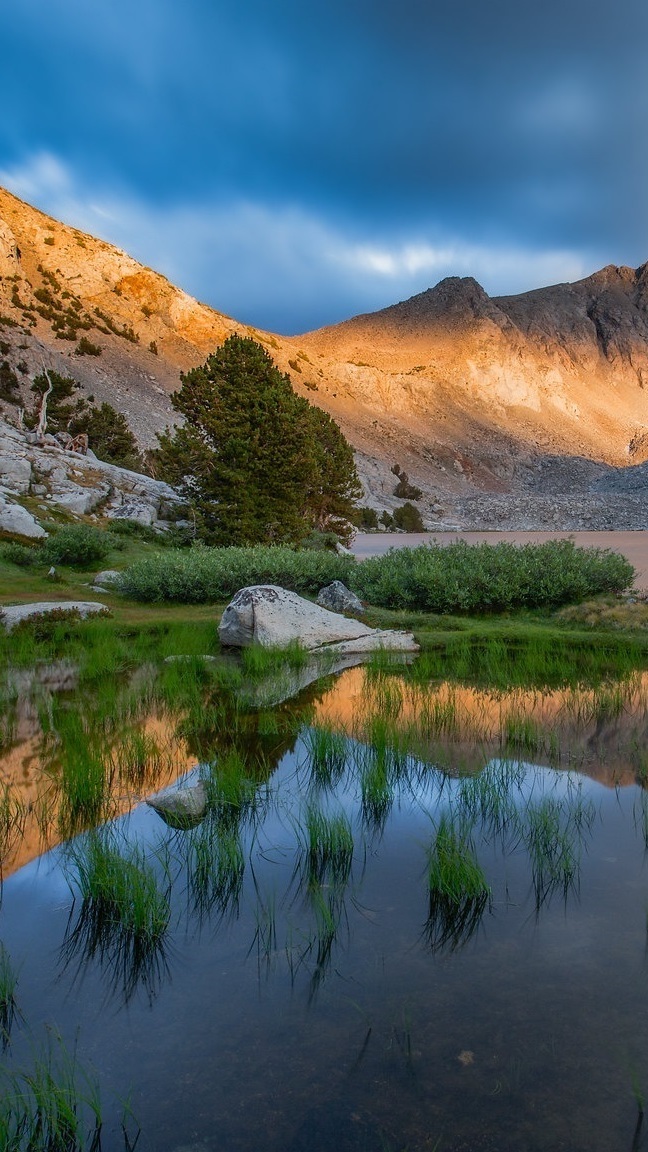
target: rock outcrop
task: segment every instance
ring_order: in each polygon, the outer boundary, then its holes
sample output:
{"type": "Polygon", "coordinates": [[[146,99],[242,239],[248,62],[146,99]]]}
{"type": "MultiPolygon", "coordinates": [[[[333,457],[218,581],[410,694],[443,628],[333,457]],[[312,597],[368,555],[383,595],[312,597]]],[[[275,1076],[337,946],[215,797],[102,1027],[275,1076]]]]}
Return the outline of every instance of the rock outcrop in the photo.
{"type": "Polygon", "coordinates": [[[345,617],[314,604],[295,593],[273,585],[257,585],[239,590],[223,613],[219,627],[219,639],[224,646],[243,647],[258,644],[264,647],[284,648],[296,643],[309,650],[316,651],[328,650],[346,654],[366,652],[383,648],[398,651],[417,651],[418,646],[410,633],[375,630],[359,621],[345,617]]]}
{"type": "Polygon", "coordinates": [[[3,607],[0,611],[0,623],[8,633],[18,625],[26,621],[43,617],[61,614],[75,616],[84,619],[92,615],[110,615],[109,609],[103,603],[82,601],[55,601],[53,602],[39,602],[3,607]]]}
{"type": "Polygon", "coordinates": [[[35,518],[14,499],[32,494],[42,501],[41,509],[46,515],[50,504],[64,509],[76,515],[89,515],[97,512],[109,519],[132,519],[148,526],[166,525],[168,516],[177,517],[181,504],[175,491],[164,482],[63,448],[54,436],[45,435],[40,443],[34,434],[24,433],[0,418],[0,529],[14,534],[37,538],[47,535],[35,518]]]}

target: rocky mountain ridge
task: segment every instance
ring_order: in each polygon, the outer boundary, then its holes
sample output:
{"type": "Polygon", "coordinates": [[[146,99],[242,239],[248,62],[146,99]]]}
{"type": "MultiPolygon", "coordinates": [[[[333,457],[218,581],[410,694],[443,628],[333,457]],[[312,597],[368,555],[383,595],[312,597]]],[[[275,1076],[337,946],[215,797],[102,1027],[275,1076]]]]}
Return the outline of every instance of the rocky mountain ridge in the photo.
{"type": "MultiPolygon", "coordinates": [[[[648,512],[644,512],[647,478],[640,466],[648,459],[648,268],[608,267],[576,283],[557,285],[510,297],[491,298],[473,278],[450,278],[404,302],[298,337],[287,338],[248,327],[200,303],[117,248],[58,222],[0,189],[0,360],[16,377],[23,397],[43,364],[80,381],[84,394],[109,402],[125,414],[143,446],[175,417],[169,399],[182,371],[202,362],[211,349],[234,331],[260,340],[301,394],[334,416],[353,445],[369,504],[378,509],[395,509],[393,464],[398,463],[424,494],[419,504],[428,527],[589,527],[648,528],[648,512]]],[[[6,399],[0,405],[13,420],[17,409],[6,399]]]]}

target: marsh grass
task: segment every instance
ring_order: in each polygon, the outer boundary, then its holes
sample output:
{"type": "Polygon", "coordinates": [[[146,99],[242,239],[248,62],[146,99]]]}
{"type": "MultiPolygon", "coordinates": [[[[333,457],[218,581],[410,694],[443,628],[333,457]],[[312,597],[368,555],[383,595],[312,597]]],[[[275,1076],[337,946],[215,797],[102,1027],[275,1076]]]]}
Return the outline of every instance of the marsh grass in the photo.
{"type": "Polygon", "coordinates": [[[346,884],[350,875],[354,850],[354,840],[350,822],[345,813],[326,814],[321,808],[310,805],[306,809],[302,825],[309,884],[316,883],[320,885],[326,882],[337,886],[346,884]]]}
{"type": "Polygon", "coordinates": [[[335,731],[331,726],[315,726],[308,729],[305,740],[307,750],[309,758],[309,765],[313,781],[318,786],[324,788],[333,788],[339,783],[345,771],[347,756],[347,738],[345,734],[335,731]]]}
{"type": "Polygon", "coordinates": [[[260,680],[272,673],[286,669],[299,672],[311,659],[309,652],[298,643],[294,642],[282,648],[268,648],[256,643],[241,650],[241,665],[244,677],[253,680],[260,680]]]}
{"type": "Polygon", "coordinates": [[[125,734],[117,743],[113,750],[113,759],[120,782],[128,788],[140,790],[147,786],[153,786],[159,778],[168,761],[168,755],[164,757],[156,739],[144,731],[133,729],[125,734]]]}
{"type": "Polygon", "coordinates": [[[186,839],[186,850],[188,878],[188,889],[193,908],[200,920],[216,911],[221,918],[228,913],[236,914],[243,882],[245,867],[245,858],[239,834],[227,823],[219,822],[210,815],[199,827],[191,831],[186,839]]]}
{"type": "Polygon", "coordinates": [[[519,838],[520,823],[519,806],[525,771],[518,761],[500,760],[484,766],[481,772],[460,779],[457,791],[457,805],[460,818],[470,826],[480,825],[482,835],[487,839],[498,839],[504,849],[514,844],[519,838]]]}
{"type": "Polygon", "coordinates": [[[540,724],[531,716],[519,711],[515,710],[504,716],[502,724],[501,743],[504,748],[532,755],[537,755],[543,751],[548,741],[540,724]]]}
{"type": "Polygon", "coordinates": [[[232,822],[238,825],[243,814],[250,814],[254,808],[257,800],[257,782],[245,756],[236,749],[231,749],[212,764],[207,766],[205,780],[209,806],[212,812],[222,820],[232,822]]]}
{"type": "Polygon", "coordinates": [[[361,800],[361,816],[363,823],[372,834],[380,835],[383,831],[394,801],[394,787],[389,775],[388,761],[372,749],[357,744],[354,748],[354,757],[359,772],[361,800]]]}
{"type": "Polygon", "coordinates": [[[429,893],[429,912],[425,927],[425,937],[429,946],[435,951],[448,947],[453,951],[466,944],[478,927],[491,898],[491,892],[482,869],[474,853],[468,828],[460,822],[444,815],[438,823],[434,839],[428,851],[427,878],[429,893]]]}
{"type": "Polygon", "coordinates": [[[78,889],[82,899],[89,901],[106,910],[110,917],[135,936],[154,940],[163,935],[167,928],[170,914],[167,895],[160,890],[156,873],[144,852],[138,845],[130,845],[124,840],[119,844],[117,834],[109,828],[98,832],[91,832],[73,842],[68,848],[68,863],[74,870],[68,877],[78,889]]]}
{"type": "Polygon", "coordinates": [[[401,714],[403,705],[403,691],[400,678],[388,675],[383,668],[378,672],[370,667],[365,670],[364,687],[363,691],[368,705],[375,714],[385,721],[397,721],[401,714]]]}
{"type": "MultiPolygon", "coordinates": [[[[648,795],[643,786],[633,807],[635,828],[639,828],[644,844],[645,851],[648,852],[648,795]]],[[[648,931],[648,917],[647,919],[647,933],[648,931]]]]}
{"type": "Polygon", "coordinates": [[[334,945],[338,937],[341,920],[344,914],[344,901],[340,892],[334,887],[328,887],[313,879],[307,889],[308,902],[314,916],[315,929],[312,943],[303,955],[305,959],[309,954],[313,956],[314,963],[309,989],[309,1002],[314,999],[330,967],[334,945]]]}
{"type": "Polygon", "coordinates": [[[54,723],[56,731],[52,751],[52,760],[59,765],[58,784],[60,792],[59,822],[61,832],[66,838],[83,829],[95,826],[108,816],[112,781],[112,767],[108,757],[104,754],[92,725],[76,710],[57,708],[54,723]]]}
{"type": "Polygon", "coordinates": [[[0,1096],[0,1146],[4,1152],[101,1152],[102,1111],[97,1079],[80,1065],[75,1051],[69,1053],[60,1038],[50,1036],[47,1043],[35,1053],[32,1065],[28,1070],[15,1071],[6,1067],[1,1075],[2,1089],[0,1096]]]}
{"type": "Polygon", "coordinates": [[[529,854],[537,910],[557,891],[561,892],[565,901],[570,890],[577,888],[580,870],[580,860],[583,841],[590,830],[594,819],[594,808],[579,795],[575,798],[543,796],[539,801],[530,800],[523,815],[521,838],[529,854]]]}
{"type": "Polygon", "coordinates": [[[456,735],[460,728],[460,712],[455,693],[451,692],[449,696],[445,699],[435,695],[424,694],[419,699],[419,708],[417,716],[417,724],[424,738],[428,739],[441,736],[448,737],[456,735]]]}
{"type": "Polygon", "coordinates": [[[647,660],[645,645],[636,643],[634,638],[607,636],[573,636],[566,632],[562,634],[536,632],[525,636],[521,627],[507,635],[481,635],[477,629],[469,633],[460,631],[432,649],[422,652],[415,662],[401,671],[408,681],[422,685],[448,680],[452,682],[503,691],[514,689],[561,689],[586,685],[592,687],[618,680],[625,680],[635,672],[646,668],[647,660]]]}
{"type": "Polygon", "coordinates": [[[66,864],[68,883],[81,895],[81,905],[77,915],[73,904],[62,949],[62,956],[66,966],[77,960],[79,973],[88,961],[96,958],[107,973],[111,990],[121,991],[127,1001],[141,983],[151,998],[155,994],[166,971],[165,939],[170,919],[168,864],[158,855],[156,869],[139,846],[118,841],[116,833],[108,829],[78,837],[68,848],[66,864]],[[163,884],[157,878],[161,867],[163,884]]]}
{"type": "Polygon", "coordinates": [[[12,965],[10,956],[2,943],[0,943],[0,1046],[4,1051],[9,1044],[12,1026],[18,1012],[16,998],[16,989],[18,981],[18,976],[12,965]]]}
{"type": "Polygon", "coordinates": [[[277,916],[276,895],[274,891],[266,894],[262,893],[253,872],[253,876],[257,898],[254,911],[256,930],[248,952],[248,956],[256,950],[259,977],[263,967],[268,976],[277,952],[277,916]]]}

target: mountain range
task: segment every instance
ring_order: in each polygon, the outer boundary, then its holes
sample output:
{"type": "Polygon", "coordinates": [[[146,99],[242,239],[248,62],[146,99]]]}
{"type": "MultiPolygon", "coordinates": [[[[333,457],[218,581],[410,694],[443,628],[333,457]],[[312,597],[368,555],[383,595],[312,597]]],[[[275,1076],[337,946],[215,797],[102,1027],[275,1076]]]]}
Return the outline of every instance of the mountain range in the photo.
{"type": "MultiPolygon", "coordinates": [[[[368,504],[379,510],[396,508],[394,465],[398,465],[424,493],[418,504],[429,528],[648,528],[648,268],[607,267],[582,280],[512,296],[491,298],[473,278],[449,278],[404,302],[296,337],[285,337],[246,326],[196,300],[118,248],[53,219],[0,188],[0,359],[16,372],[26,398],[32,377],[45,365],[78,380],[84,393],[122,410],[144,447],[175,417],[169,397],[178,385],[180,372],[198,364],[233,331],[259,340],[290,378],[296,391],[331,413],[353,445],[368,504]]],[[[0,408],[15,416],[15,406],[0,400],[0,408]]]]}

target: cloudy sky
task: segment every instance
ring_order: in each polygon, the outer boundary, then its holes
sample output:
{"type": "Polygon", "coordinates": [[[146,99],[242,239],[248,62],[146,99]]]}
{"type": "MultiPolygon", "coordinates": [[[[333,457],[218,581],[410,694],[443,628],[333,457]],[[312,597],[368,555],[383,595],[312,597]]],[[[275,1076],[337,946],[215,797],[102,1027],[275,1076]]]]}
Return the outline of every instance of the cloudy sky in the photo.
{"type": "Polygon", "coordinates": [[[605,263],[638,265],[648,259],[648,84],[646,80],[648,4],[639,0],[328,0],[3,0],[1,15],[0,182],[40,208],[123,247],[195,295],[242,321],[285,333],[301,331],[401,300],[449,275],[474,275],[492,293],[514,292],[587,274],[605,263]]]}

